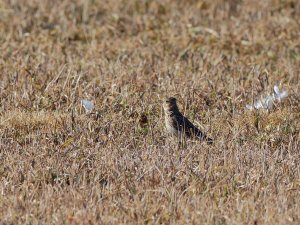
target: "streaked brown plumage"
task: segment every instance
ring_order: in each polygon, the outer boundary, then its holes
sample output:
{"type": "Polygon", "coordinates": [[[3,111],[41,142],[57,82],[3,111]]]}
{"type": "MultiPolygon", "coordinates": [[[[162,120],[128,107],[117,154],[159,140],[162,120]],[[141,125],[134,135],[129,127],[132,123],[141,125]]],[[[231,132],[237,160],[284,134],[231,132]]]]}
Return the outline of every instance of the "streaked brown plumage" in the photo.
{"type": "Polygon", "coordinates": [[[175,135],[180,137],[183,135],[189,138],[197,138],[201,140],[205,140],[208,144],[212,144],[213,140],[205,135],[203,132],[196,127],[185,117],[181,114],[179,110],[176,102],[176,98],[172,97],[170,97],[165,100],[163,106],[165,114],[165,125],[168,132],[175,135]]]}

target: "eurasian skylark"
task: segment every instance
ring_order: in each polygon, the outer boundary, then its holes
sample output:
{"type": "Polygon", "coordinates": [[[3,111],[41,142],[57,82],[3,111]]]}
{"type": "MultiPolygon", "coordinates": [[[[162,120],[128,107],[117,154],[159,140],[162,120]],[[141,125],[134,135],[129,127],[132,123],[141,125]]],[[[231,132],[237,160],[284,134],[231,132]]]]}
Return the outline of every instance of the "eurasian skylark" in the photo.
{"type": "Polygon", "coordinates": [[[168,132],[174,135],[181,137],[185,136],[189,138],[196,138],[201,140],[205,140],[208,144],[212,144],[213,140],[212,139],[208,137],[190,122],[186,117],[181,114],[179,110],[176,102],[176,98],[172,97],[170,97],[165,100],[163,106],[165,114],[165,125],[168,132]]]}

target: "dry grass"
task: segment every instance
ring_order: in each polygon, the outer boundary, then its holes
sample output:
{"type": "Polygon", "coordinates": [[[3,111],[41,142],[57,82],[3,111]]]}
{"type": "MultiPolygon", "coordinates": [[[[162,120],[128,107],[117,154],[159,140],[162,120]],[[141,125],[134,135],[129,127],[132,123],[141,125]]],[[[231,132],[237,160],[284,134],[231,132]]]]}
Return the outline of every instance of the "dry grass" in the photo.
{"type": "Polygon", "coordinates": [[[0,131],[0,212],[1,224],[259,224],[300,224],[300,162],[299,139],[300,120],[299,105],[300,39],[300,6],[297,1],[266,0],[164,1],[117,0],[111,1],[75,1],[1,0],[0,5],[0,131]],[[192,121],[201,125],[215,140],[214,146],[189,141],[180,150],[174,140],[165,135],[161,102],[164,96],[177,96],[181,108],[192,121]],[[289,99],[267,112],[246,112],[244,106],[257,97],[270,92],[274,84],[280,84],[289,91],[289,99]],[[80,105],[81,99],[91,99],[95,104],[94,114],[85,114],[80,105]]]}

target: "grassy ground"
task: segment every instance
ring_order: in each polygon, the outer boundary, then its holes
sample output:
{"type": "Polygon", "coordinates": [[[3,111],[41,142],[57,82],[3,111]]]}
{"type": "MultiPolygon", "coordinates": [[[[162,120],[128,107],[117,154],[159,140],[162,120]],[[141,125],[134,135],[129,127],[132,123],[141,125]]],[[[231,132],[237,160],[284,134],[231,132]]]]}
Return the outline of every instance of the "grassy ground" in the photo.
{"type": "Polygon", "coordinates": [[[77,1],[1,0],[0,5],[0,214],[1,224],[289,224],[300,223],[299,79],[300,65],[300,6],[297,1],[266,0],[196,1],[157,1],[151,0],[77,1]],[[162,101],[167,96],[176,96],[184,114],[216,140],[213,146],[191,141],[179,149],[176,140],[166,135],[163,122],[162,101]],[[245,105],[272,91],[275,83],[288,90],[289,98],[268,111],[253,112],[245,110],[245,105]],[[80,104],[81,99],[91,99],[95,105],[94,114],[86,114],[80,104]]]}

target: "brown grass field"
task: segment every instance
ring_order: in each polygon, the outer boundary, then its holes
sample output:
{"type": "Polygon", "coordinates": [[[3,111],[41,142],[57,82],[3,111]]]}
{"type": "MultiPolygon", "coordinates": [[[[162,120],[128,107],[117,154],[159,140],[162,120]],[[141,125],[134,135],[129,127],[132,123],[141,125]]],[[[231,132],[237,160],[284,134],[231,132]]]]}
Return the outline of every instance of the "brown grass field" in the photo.
{"type": "Polygon", "coordinates": [[[230,0],[189,0],[185,1],[157,0],[80,0],[0,0],[0,224],[231,224],[300,224],[300,151],[299,147],[300,113],[299,77],[300,69],[300,3],[296,0],[230,0]],[[214,145],[188,140],[179,146],[177,139],[165,134],[162,102],[166,96],[176,96],[180,108],[187,117],[214,139],[214,145]],[[250,111],[245,109],[245,105],[271,93],[275,84],[289,91],[289,96],[285,101],[276,103],[272,109],[250,111]],[[81,99],[90,99],[95,106],[92,113],[87,114],[81,104],[81,99]]]}

